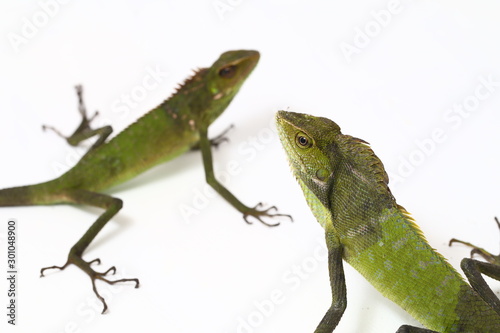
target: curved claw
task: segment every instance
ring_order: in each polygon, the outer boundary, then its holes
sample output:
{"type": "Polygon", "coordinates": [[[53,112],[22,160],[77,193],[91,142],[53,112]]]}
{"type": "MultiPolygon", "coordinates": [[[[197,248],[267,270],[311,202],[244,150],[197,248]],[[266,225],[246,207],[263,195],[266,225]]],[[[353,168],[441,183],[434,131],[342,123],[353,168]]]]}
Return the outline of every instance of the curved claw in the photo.
{"type": "Polygon", "coordinates": [[[67,261],[63,266],[55,266],[57,265],[42,268],[40,271],[40,277],[44,277],[44,271],[52,269],[64,270],[69,264],[67,261]]]}
{"type": "Polygon", "coordinates": [[[496,256],[485,250],[481,248],[473,248],[470,253],[470,256],[472,259],[474,255],[477,254],[488,262],[491,263],[495,263],[499,261],[499,256],[496,256]]]}
{"type": "Polygon", "coordinates": [[[274,227],[280,225],[280,222],[275,223],[273,224],[265,222],[261,217],[270,217],[272,218],[280,216],[284,216],[289,218],[293,223],[293,218],[288,214],[274,213],[274,214],[270,212],[274,211],[278,211],[276,206],[272,206],[266,209],[258,209],[264,205],[260,201],[257,205],[252,208],[247,212],[242,215],[246,223],[251,224],[253,223],[247,219],[251,216],[253,217],[263,224],[269,227],[274,227]]]}
{"type": "Polygon", "coordinates": [[[94,278],[93,280],[92,278],[92,282],[93,290],[96,295],[102,303],[103,305],[103,309],[101,313],[102,314],[103,314],[107,311],[108,307],[106,302],[104,298],[98,293],[94,278]]]}
{"type": "Polygon", "coordinates": [[[88,118],[88,123],[92,122],[99,114],[99,112],[97,109],[92,116],[88,118]]]}
{"type": "Polygon", "coordinates": [[[100,259],[98,258],[95,259],[90,261],[87,263],[90,265],[92,265],[93,263],[97,263],[97,265],[100,265],[101,263],[100,259]]]}
{"type": "Polygon", "coordinates": [[[105,273],[95,273],[98,275],[94,276],[91,276],[93,290],[96,295],[102,303],[103,305],[103,311],[100,313],[103,314],[107,311],[108,307],[106,302],[104,298],[100,295],[98,291],[95,282],[96,280],[100,280],[107,283],[108,284],[112,285],[117,283],[126,282],[135,282],[135,287],[133,288],[138,288],[139,286],[139,280],[135,278],[128,278],[116,280],[109,280],[103,277],[104,276],[111,270],[116,270],[114,266],[113,266],[105,273]]]}
{"type": "Polygon", "coordinates": [[[116,274],[116,268],[117,267],[113,266],[109,268],[106,272],[102,273],[102,276],[106,276],[108,273],[112,271],[112,275],[116,274]]]}
{"type": "Polygon", "coordinates": [[[60,137],[64,139],[65,139],[69,138],[63,134],[56,128],[52,126],[48,125],[42,125],[42,129],[43,131],[47,131],[49,130],[53,132],[60,137]]]}

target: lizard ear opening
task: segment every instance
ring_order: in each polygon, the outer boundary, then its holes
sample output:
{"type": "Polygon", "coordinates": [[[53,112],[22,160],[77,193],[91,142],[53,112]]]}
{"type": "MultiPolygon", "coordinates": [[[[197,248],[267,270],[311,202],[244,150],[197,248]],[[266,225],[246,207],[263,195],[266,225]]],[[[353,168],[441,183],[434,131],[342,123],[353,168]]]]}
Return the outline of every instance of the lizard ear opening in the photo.
{"type": "Polygon", "coordinates": [[[234,77],[237,71],[237,66],[235,65],[228,65],[230,66],[226,66],[220,69],[218,73],[220,77],[227,79],[234,77]]]}
{"type": "Polygon", "coordinates": [[[308,135],[303,132],[299,132],[296,134],[295,141],[296,143],[299,148],[304,149],[309,148],[313,145],[313,141],[308,135]]]}

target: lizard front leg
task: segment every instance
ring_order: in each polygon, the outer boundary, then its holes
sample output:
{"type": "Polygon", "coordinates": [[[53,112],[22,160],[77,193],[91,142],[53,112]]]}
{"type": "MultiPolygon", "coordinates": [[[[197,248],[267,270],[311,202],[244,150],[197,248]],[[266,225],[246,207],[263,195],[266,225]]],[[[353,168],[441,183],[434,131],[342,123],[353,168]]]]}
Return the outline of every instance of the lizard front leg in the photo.
{"type": "Polygon", "coordinates": [[[95,259],[91,261],[87,261],[83,260],[82,255],[84,251],[99,232],[105,225],[122,207],[122,200],[112,197],[108,195],[82,190],[72,190],[63,194],[69,203],[88,205],[105,209],[105,212],[101,215],[98,218],[81,238],[70,250],[66,263],[62,266],[54,266],[46,267],[41,269],[41,275],[43,278],[45,270],[54,269],[62,270],[71,264],[73,264],[85,272],[90,278],[92,282],[93,291],[103,304],[103,313],[108,309],[107,305],[104,299],[98,292],[95,284],[96,280],[100,280],[110,284],[114,284],[120,282],[135,282],[135,288],[139,287],[139,280],[134,278],[130,279],[109,280],[105,277],[109,272],[115,273],[117,269],[113,266],[103,273],[97,272],[90,266],[94,263],[100,263],[100,259],[95,259]]]}
{"type": "Polygon", "coordinates": [[[245,205],[240,201],[216,179],[213,170],[213,164],[211,148],[211,142],[208,137],[207,133],[207,129],[201,129],[199,132],[200,136],[199,143],[199,148],[202,154],[205,173],[207,183],[229,203],[240,212],[242,213],[245,221],[250,224],[248,217],[252,216],[262,223],[268,226],[276,226],[280,223],[271,224],[264,221],[261,217],[272,217],[285,216],[292,219],[290,215],[277,213],[272,213],[278,209],[274,206],[272,206],[266,209],[260,209],[263,203],[258,203],[254,208],[245,205]]]}
{"type": "MultiPolygon", "coordinates": [[[[328,249],[328,262],[330,281],[332,296],[332,303],[330,307],[319,324],[314,333],[332,333],[338,324],[347,306],[347,302],[345,278],[343,268],[342,254],[343,248],[336,236],[327,232],[326,235],[326,241],[328,249]]],[[[402,325],[397,331],[396,333],[438,333],[434,331],[409,325],[402,325]]]]}
{"type": "Polygon", "coordinates": [[[317,327],[314,333],[331,333],[338,324],[345,310],[347,302],[345,278],[343,268],[342,255],[343,247],[335,236],[326,232],[326,240],[328,251],[328,264],[332,297],[332,304],[317,327]]]}
{"type": "Polygon", "coordinates": [[[87,153],[92,150],[103,144],[108,136],[112,133],[112,126],[106,126],[96,129],[92,129],[90,126],[91,121],[96,117],[98,113],[97,111],[90,117],[88,116],[86,108],[83,99],[83,88],[80,84],[75,87],[77,93],[78,101],[78,109],[82,119],[80,124],[73,134],[69,136],[64,135],[54,127],[46,125],[42,126],[43,130],[51,130],[66,140],[71,146],[76,146],[85,140],[97,135],[99,137],[95,142],[89,149],[87,153]]]}

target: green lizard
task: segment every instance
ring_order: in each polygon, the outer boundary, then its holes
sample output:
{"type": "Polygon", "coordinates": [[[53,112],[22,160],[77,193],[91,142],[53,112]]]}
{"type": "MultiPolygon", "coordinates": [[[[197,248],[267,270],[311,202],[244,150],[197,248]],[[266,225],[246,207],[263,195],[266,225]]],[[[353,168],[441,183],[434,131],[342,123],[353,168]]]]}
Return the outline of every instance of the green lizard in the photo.
{"type": "Polygon", "coordinates": [[[500,301],[487,285],[481,273],[500,280],[500,265],[466,258],[460,263],[471,285],[468,285],[460,275],[442,256],[432,249],[407,211],[397,204],[388,187],[388,177],[382,164],[365,141],[341,133],[339,126],[331,120],[298,113],[279,111],[277,115],[278,132],[294,174],[315,217],[325,230],[332,295],[332,304],[317,328],[316,333],[333,332],[346,308],[346,290],[342,258],[357,270],[384,295],[400,306],[430,330],[407,325],[401,326],[397,332],[500,332],[500,301]]]}
{"type": "Polygon", "coordinates": [[[112,131],[111,125],[96,129],[91,129],[90,122],[94,117],[88,117],[84,106],[81,87],[77,87],[79,110],[83,119],[77,130],[67,140],[70,144],[75,145],[88,138],[98,135],[96,142],[74,167],[57,179],[34,185],[17,187],[0,190],[0,206],[14,206],[64,204],[82,204],[102,208],[104,211],[81,238],[74,245],[69,252],[67,262],[62,266],[53,266],[41,269],[41,276],[48,269],[63,269],[73,263],[91,277],[93,290],[103,304],[103,314],[107,308],[106,302],[96,289],[95,280],[101,280],[110,284],[129,281],[135,282],[135,288],[139,285],[139,279],[123,279],[112,281],[106,278],[107,273],[115,273],[115,266],[103,273],[97,272],[90,266],[100,260],[86,261],[82,259],[83,252],[104,226],[122,208],[122,200],[100,192],[123,182],[158,164],[172,159],[192,149],[201,150],[206,180],[221,196],[242,214],[247,224],[252,222],[247,218],[252,217],[269,226],[280,224],[268,224],[262,218],[288,215],[273,213],[275,206],[263,210],[260,203],[251,209],[242,203],[215,178],[212,164],[211,145],[216,145],[225,140],[222,135],[210,141],[207,134],[209,125],[223,112],[258,62],[260,56],[257,51],[238,50],[223,53],[211,67],[198,70],[193,76],[184,82],[171,97],[149,112],[108,142],[104,142],[112,131]]]}

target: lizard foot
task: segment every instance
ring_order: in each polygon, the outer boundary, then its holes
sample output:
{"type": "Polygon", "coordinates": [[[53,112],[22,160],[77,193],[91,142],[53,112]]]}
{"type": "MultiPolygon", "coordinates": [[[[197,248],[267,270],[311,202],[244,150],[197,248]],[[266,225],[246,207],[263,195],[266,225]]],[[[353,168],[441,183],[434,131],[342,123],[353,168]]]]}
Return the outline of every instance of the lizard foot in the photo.
{"type": "MultiPolygon", "coordinates": [[[[224,143],[225,142],[229,142],[229,140],[226,136],[228,132],[234,128],[234,124],[232,124],[221,133],[215,137],[209,140],[210,144],[211,147],[218,148],[220,144],[224,143]]],[[[199,143],[198,143],[191,147],[191,150],[194,151],[200,150],[200,146],[199,143]]]]}
{"type": "Polygon", "coordinates": [[[93,115],[89,117],[84,103],[83,96],[83,88],[80,84],[75,87],[77,93],[78,101],[78,110],[81,116],[81,123],[72,135],[66,136],[53,126],[46,125],[42,125],[43,131],[50,130],[67,141],[71,145],[75,146],[79,144],[82,140],[88,137],[87,133],[90,133],[94,131],[90,126],[90,124],[96,117],[99,114],[97,110],[93,115]]]}
{"type": "Polygon", "coordinates": [[[226,135],[227,135],[228,132],[234,128],[234,126],[232,123],[230,126],[217,136],[212,139],[210,139],[210,143],[212,147],[218,148],[221,143],[225,142],[229,142],[229,140],[226,135]]]}
{"type": "Polygon", "coordinates": [[[139,288],[139,280],[136,278],[129,278],[114,280],[110,280],[105,277],[108,273],[116,274],[116,270],[115,266],[110,267],[107,271],[103,272],[97,272],[90,266],[94,263],[101,264],[100,259],[95,259],[88,262],[84,261],[81,257],[73,254],[70,254],[66,263],[62,266],[54,266],[46,267],[41,269],[41,277],[43,277],[46,270],[55,269],[63,270],[71,264],[75,265],[84,271],[90,278],[92,282],[93,291],[99,299],[103,304],[103,309],[102,313],[106,312],[108,308],[104,298],[98,292],[95,284],[96,280],[100,280],[109,284],[112,285],[116,283],[127,282],[135,282],[135,288],[139,288]]]}
{"type": "MultiPolygon", "coordinates": [[[[454,238],[449,241],[449,246],[450,246],[454,243],[458,243],[463,244],[472,248],[471,253],[471,257],[472,257],[476,254],[477,254],[483,258],[488,262],[492,264],[500,265],[500,255],[494,255],[480,247],[479,247],[468,242],[462,241],[454,238]]],[[[499,219],[495,216],[495,222],[496,222],[499,229],[500,231],[500,223],[499,219]]]]}
{"type": "Polygon", "coordinates": [[[291,215],[287,214],[276,213],[272,213],[272,211],[277,211],[277,206],[272,206],[266,209],[258,209],[264,205],[262,203],[258,203],[258,204],[242,215],[246,223],[251,224],[253,223],[248,219],[251,215],[253,217],[265,225],[271,227],[277,226],[280,224],[279,222],[272,224],[265,222],[261,217],[272,217],[270,218],[281,216],[288,217],[293,223],[293,219],[291,215]]]}

